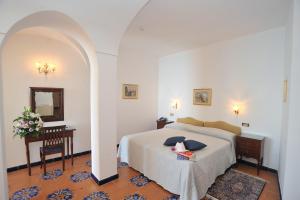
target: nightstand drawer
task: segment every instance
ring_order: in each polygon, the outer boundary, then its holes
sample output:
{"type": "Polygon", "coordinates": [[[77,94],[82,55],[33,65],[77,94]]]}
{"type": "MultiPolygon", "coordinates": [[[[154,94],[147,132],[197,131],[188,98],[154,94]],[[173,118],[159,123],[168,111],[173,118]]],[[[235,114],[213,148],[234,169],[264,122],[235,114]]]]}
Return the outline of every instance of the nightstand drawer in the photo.
{"type": "Polygon", "coordinates": [[[247,138],[239,137],[237,139],[237,153],[242,154],[247,157],[259,157],[257,156],[261,155],[261,141],[247,138]]]}
{"type": "Polygon", "coordinates": [[[264,143],[264,137],[262,136],[247,134],[242,134],[244,135],[237,136],[236,139],[236,151],[237,161],[239,157],[242,160],[243,157],[253,158],[257,160],[258,163],[257,168],[257,174],[259,174],[259,169],[262,165],[263,163],[264,143]]]}

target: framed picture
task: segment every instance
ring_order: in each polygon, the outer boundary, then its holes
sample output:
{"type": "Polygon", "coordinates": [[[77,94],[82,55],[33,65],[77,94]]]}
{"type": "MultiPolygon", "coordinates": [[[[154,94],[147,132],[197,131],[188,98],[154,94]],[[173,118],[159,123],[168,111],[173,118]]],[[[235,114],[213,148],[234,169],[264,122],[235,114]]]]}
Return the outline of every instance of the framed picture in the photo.
{"type": "Polygon", "coordinates": [[[212,89],[208,88],[209,89],[194,89],[193,92],[193,104],[196,105],[202,105],[211,106],[212,98],[212,89]]]}
{"type": "Polygon", "coordinates": [[[138,99],[138,85],[134,84],[123,84],[122,91],[122,98],[125,99],[138,99]]]}

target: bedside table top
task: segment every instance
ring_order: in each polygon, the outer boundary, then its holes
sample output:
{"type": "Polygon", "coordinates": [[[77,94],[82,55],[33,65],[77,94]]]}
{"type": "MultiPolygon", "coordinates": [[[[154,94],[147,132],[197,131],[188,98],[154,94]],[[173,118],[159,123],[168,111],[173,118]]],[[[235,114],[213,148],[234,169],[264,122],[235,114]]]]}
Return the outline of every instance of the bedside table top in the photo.
{"type": "Polygon", "coordinates": [[[174,123],[174,121],[168,121],[170,120],[165,121],[161,120],[157,120],[157,122],[168,124],[170,123],[174,123]]]}
{"type": "Polygon", "coordinates": [[[241,137],[248,138],[258,140],[264,140],[265,137],[260,135],[250,134],[243,134],[238,137],[241,137]]]}

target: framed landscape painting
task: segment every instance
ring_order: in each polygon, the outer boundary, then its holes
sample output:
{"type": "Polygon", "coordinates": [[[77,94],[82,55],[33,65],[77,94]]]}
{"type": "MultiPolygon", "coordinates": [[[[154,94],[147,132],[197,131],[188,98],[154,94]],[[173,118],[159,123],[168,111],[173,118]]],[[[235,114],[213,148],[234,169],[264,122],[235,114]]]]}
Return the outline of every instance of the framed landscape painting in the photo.
{"type": "Polygon", "coordinates": [[[196,105],[202,105],[211,106],[212,100],[212,89],[210,88],[206,88],[208,89],[194,89],[193,92],[193,104],[196,105]]]}
{"type": "Polygon", "coordinates": [[[125,99],[138,99],[138,85],[134,84],[123,84],[122,91],[122,98],[125,99]]]}

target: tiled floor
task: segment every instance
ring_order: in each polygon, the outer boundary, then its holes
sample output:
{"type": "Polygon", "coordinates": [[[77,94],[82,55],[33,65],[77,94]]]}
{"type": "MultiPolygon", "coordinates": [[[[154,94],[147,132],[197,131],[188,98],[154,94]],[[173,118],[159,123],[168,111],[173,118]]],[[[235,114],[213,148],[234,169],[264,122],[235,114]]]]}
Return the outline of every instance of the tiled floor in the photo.
{"type": "MultiPolygon", "coordinates": [[[[47,199],[48,195],[60,189],[70,189],[73,194],[73,199],[77,200],[81,200],[94,192],[98,192],[102,191],[108,195],[111,200],[121,200],[130,195],[138,194],[144,197],[148,200],[161,200],[166,199],[172,195],[154,182],[145,183],[143,177],[138,177],[132,180],[135,182],[139,182],[138,186],[131,182],[130,179],[140,174],[140,173],[126,166],[122,166],[118,168],[119,178],[107,184],[100,186],[97,185],[91,178],[82,176],[82,174],[75,174],[79,172],[90,172],[90,168],[87,163],[90,159],[90,155],[83,155],[85,156],[76,157],[73,168],[69,159],[66,163],[66,171],[64,171],[63,175],[51,180],[45,180],[41,179],[42,171],[39,167],[34,167],[32,170],[32,175],[30,178],[27,173],[27,169],[19,170],[8,174],[9,186],[9,193],[10,197],[17,191],[21,189],[36,186],[39,188],[39,194],[31,199],[47,199]],[[73,174],[73,179],[79,182],[73,182],[71,178],[73,174]],[[87,178],[89,179],[79,181],[83,178],[87,178]]],[[[267,183],[260,197],[260,200],[280,200],[277,182],[277,175],[270,172],[261,170],[260,178],[266,179],[267,183]]],[[[237,169],[250,174],[256,176],[256,169],[242,164],[241,163],[237,169]]],[[[61,161],[47,164],[47,171],[61,168],[61,161]]]]}

